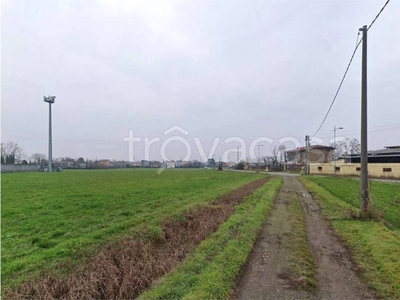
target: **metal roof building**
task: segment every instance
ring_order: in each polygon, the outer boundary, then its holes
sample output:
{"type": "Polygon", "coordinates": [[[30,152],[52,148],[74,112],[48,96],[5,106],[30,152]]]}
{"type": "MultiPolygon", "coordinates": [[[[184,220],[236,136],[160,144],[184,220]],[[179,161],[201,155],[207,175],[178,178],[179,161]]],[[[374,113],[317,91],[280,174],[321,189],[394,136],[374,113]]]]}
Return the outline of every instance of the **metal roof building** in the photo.
{"type": "MultiPolygon", "coordinates": [[[[384,149],[368,151],[368,163],[400,163],[400,146],[385,146],[384,149]]],[[[360,154],[352,154],[354,155],[349,155],[345,157],[345,162],[348,163],[360,163],[360,154]]]]}

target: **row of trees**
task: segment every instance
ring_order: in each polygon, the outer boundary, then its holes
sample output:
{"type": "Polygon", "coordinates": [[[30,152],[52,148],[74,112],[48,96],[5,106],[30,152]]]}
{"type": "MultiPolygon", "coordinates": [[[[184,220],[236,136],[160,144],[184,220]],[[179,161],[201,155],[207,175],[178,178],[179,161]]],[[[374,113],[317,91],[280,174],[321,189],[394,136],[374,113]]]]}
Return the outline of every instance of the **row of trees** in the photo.
{"type": "MultiPolygon", "coordinates": [[[[28,157],[17,143],[9,141],[1,144],[1,164],[13,164],[17,163],[26,164],[30,163],[37,164],[43,164],[47,163],[47,159],[46,155],[39,153],[35,153],[28,157]]],[[[346,139],[336,142],[336,145],[331,144],[331,146],[336,148],[334,158],[335,160],[348,155],[360,153],[360,143],[358,139],[354,138],[352,139],[346,138],[346,139]]],[[[265,156],[259,159],[256,163],[258,165],[270,165],[277,166],[286,161],[285,153],[286,147],[285,145],[279,145],[272,148],[270,156],[265,156]]],[[[79,164],[85,163],[85,160],[81,157],[76,160],[69,157],[63,157],[65,158],[54,159],[55,162],[67,162],[79,164]]],[[[194,167],[200,167],[201,163],[194,159],[193,164],[194,167]]],[[[241,163],[245,165],[245,162],[241,163]]]]}
{"type": "MultiPolygon", "coordinates": [[[[35,153],[30,156],[26,155],[23,149],[18,144],[14,142],[9,141],[7,142],[1,142],[1,164],[47,164],[47,155],[39,153],[35,153]]],[[[72,162],[80,164],[85,162],[83,158],[81,157],[75,161],[75,160],[69,157],[62,158],[57,158],[53,160],[56,162],[72,162]]]]}

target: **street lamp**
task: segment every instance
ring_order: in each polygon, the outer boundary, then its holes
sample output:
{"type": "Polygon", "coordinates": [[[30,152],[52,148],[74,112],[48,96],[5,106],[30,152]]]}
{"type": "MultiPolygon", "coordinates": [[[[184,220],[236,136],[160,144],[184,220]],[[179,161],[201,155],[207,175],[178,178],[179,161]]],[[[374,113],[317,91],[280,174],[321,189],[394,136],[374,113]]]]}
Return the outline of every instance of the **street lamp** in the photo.
{"type": "Polygon", "coordinates": [[[336,175],[336,131],[342,129],[344,129],[344,127],[338,127],[334,126],[334,131],[333,129],[334,133],[334,158],[333,156],[334,162],[334,175],[336,175]]]}
{"type": "Polygon", "coordinates": [[[52,172],[52,132],[51,105],[52,104],[55,102],[55,96],[44,96],[44,102],[50,103],[49,104],[49,135],[48,154],[48,171],[51,172],[52,172]]]}
{"type": "Polygon", "coordinates": [[[258,147],[258,163],[260,169],[260,147],[265,146],[263,144],[259,144],[258,147]]]}

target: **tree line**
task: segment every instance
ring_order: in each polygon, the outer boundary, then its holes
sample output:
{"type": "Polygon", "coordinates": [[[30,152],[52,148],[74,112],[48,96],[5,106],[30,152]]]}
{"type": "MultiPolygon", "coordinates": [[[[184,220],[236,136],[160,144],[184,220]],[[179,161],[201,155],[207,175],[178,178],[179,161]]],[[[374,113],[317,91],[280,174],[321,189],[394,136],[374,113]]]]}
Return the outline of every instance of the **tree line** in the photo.
{"type": "MultiPolygon", "coordinates": [[[[1,164],[21,164],[25,165],[30,164],[36,164],[43,165],[47,164],[47,155],[40,153],[35,153],[29,156],[24,152],[23,148],[16,143],[11,141],[1,142],[1,164]]],[[[57,162],[69,162],[73,163],[82,164],[86,161],[81,157],[76,160],[69,157],[63,158],[57,158],[52,161],[57,162]]]]}

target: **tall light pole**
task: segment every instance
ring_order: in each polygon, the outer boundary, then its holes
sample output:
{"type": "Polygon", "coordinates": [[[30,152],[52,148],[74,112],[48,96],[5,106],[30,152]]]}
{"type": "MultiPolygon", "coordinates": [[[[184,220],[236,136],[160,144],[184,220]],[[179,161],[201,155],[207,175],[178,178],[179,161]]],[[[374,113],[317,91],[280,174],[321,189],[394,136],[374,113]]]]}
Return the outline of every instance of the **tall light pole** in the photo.
{"type": "Polygon", "coordinates": [[[55,101],[56,96],[44,96],[44,102],[50,103],[49,104],[49,133],[48,152],[48,171],[51,172],[52,172],[52,126],[51,107],[51,103],[52,105],[55,101]]]}
{"type": "Polygon", "coordinates": [[[259,170],[260,168],[260,147],[265,146],[263,144],[259,144],[258,147],[258,160],[259,170]]]}
{"type": "Polygon", "coordinates": [[[334,126],[334,131],[333,129],[334,133],[334,158],[333,156],[334,164],[334,175],[336,175],[336,131],[342,129],[344,129],[344,127],[338,127],[334,126]]]}

